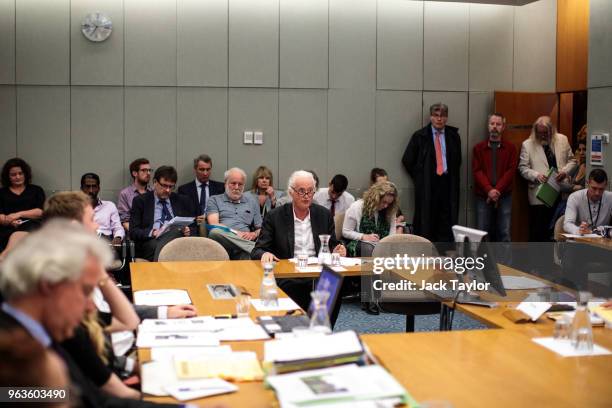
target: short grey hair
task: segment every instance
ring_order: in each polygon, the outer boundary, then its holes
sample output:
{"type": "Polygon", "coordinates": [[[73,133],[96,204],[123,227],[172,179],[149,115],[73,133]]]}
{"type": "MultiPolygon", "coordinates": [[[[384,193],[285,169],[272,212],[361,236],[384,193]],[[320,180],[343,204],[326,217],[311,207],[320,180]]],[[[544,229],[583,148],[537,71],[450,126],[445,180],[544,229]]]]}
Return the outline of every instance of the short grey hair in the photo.
{"type": "Polygon", "coordinates": [[[193,167],[196,168],[197,168],[198,163],[201,161],[205,163],[209,163],[212,167],[212,160],[210,156],[206,154],[201,154],[193,160],[193,167]]]}
{"type": "Polygon", "coordinates": [[[246,184],[247,176],[245,172],[245,171],[240,168],[236,167],[235,167],[228,169],[224,174],[224,182],[228,182],[227,181],[231,173],[237,172],[241,174],[246,184]]]}
{"type": "Polygon", "coordinates": [[[311,180],[314,188],[315,185],[316,187],[316,182],[311,172],[303,170],[300,170],[293,172],[289,178],[288,183],[288,189],[294,190],[293,185],[294,187],[295,181],[299,178],[307,178],[311,180]]]}
{"type": "Polygon", "coordinates": [[[431,105],[429,111],[430,109],[430,115],[432,115],[437,111],[444,113],[447,115],[448,115],[448,107],[446,104],[439,102],[438,102],[431,105]]]}
{"type": "Polygon", "coordinates": [[[76,281],[82,275],[87,256],[94,256],[104,266],[108,266],[112,262],[113,256],[108,244],[76,222],[62,219],[50,220],[42,229],[30,234],[19,243],[8,255],[1,265],[0,276],[0,290],[7,301],[34,292],[41,281],[53,284],[68,280],[76,281]]]}

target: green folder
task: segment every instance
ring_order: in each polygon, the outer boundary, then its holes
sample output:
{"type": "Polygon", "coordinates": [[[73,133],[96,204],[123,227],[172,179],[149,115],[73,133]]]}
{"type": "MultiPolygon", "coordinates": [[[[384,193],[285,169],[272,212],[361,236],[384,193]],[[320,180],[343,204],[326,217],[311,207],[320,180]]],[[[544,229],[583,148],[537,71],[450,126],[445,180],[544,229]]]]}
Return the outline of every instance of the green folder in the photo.
{"type": "Polygon", "coordinates": [[[552,167],[549,171],[547,175],[548,179],[547,182],[541,184],[538,188],[535,196],[549,208],[553,207],[557,200],[560,192],[560,187],[556,179],[558,173],[556,168],[552,167]]]}

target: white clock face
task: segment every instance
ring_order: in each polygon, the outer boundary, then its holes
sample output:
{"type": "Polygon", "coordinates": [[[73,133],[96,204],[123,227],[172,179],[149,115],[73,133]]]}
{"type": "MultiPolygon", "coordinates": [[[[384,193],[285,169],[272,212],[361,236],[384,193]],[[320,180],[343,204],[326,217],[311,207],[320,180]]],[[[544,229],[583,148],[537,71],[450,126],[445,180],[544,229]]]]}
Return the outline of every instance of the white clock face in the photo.
{"type": "Polygon", "coordinates": [[[81,30],[84,36],[91,41],[96,42],[100,42],[106,40],[110,35],[112,31],[112,22],[110,18],[104,14],[97,11],[96,13],[88,14],[83,21],[81,25],[81,30]]]}

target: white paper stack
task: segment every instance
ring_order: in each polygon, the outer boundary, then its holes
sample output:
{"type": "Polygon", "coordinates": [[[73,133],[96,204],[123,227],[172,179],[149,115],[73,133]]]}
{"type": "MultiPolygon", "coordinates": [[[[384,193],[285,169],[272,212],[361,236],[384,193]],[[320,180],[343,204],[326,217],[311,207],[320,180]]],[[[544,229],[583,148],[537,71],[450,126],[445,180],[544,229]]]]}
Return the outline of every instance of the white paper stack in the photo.
{"type": "Polygon", "coordinates": [[[207,333],[211,335],[219,341],[231,341],[254,340],[268,339],[269,337],[260,325],[255,323],[249,318],[216,319],[211,316],[203,316],[199,317],[186,319],[147,319],[143,321],[139,327],[139,336],[149,333],[168,334],[166,333],[182,334],[199,333],[197,334],[207,333]]]}
{"type": "Polygon", "coordinates": [[[376,365],[360,367],[353,364],[317,370],[312,370],[267,377],[266,381],[275,391],[281,407],[285,408],[303,406],[329,406],[351,402],[357,402],[366,406],[381,406],[377,404],[363,404],[368,401],[374,402],[396,399],[406,403],[410,398],[403,387],[386,371],[381,367],[376,365]]]}
{"type": "Polygon", "coordinates": [[[219,346],[219,339],[212,333],[206,332],[166,332],[162,333],[146,332],[139,332],[136,345],[140,348],[161,347],[210,346],[219,346]]]}
{"type": "Polygon", "coordinates": [[[353,331],[345,331],[328,335],[322,334],[315,334],[299,337],[286,338],[281,340],[271,341],[264,343],[264,361],[273,363],[278,362],[286,362],[332,358],[339,356],[353,355],[363,353],[363,348],[357,334],[353,331]]]}

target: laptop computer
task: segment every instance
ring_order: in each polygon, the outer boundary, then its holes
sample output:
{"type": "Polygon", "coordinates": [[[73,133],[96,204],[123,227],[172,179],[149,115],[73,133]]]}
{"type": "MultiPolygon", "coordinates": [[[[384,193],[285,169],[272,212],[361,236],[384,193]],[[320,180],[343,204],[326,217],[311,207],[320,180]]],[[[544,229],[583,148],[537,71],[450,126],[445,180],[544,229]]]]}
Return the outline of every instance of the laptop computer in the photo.
{"type": "MultiPolygon", "coordinates": [[[[342,287],[343,276],[326,265],[323,265],[315,290],[328,291],[330,295],[327,301],[327,309],[330,316],[330,321],[333,327],[339,311],[340,305],[337,301],[342,287]]],[[[314,302],[311,301],[307,312],[307,316],[303,315],[299,316],[262,316],[257,319],[267,333],[273,336],[277,333],[286,332],[290,332],[296,327],[308,327],[310,323],[310,317],[314,311],[314,302]]]]}

